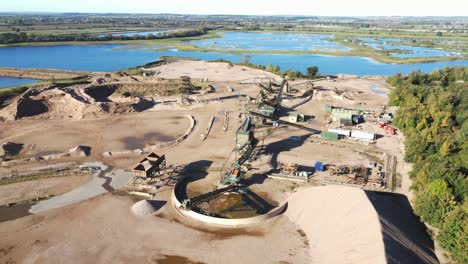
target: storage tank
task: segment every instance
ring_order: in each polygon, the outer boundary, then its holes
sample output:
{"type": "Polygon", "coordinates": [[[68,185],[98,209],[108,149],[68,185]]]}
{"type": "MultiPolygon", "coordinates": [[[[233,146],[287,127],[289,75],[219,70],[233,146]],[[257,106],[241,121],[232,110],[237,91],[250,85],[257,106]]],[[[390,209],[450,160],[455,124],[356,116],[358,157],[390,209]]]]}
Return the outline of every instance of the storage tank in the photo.
{"type": "Polygon", "coordinates": [[[329,132],[335,133],[339,135],[343,135],[347,137],[349,137],[351,133],[351,131],[347,129],[339,128],[329,128],[328,131],[329,132]]]}
{"type": "Polygon", "coordinates": [[[352,130],[351,133],[351,137],[360,139],[375,140],[376,138],[376,134],[372,132],[357,130],[352,130]]]}
{"type": "Polygon", "coordinates": [[[337,133],[327,132],[321,132],[321,135],[320,133],[321,138],[333,140],[337,140],[339,139],[339,135],[337,133]]]}

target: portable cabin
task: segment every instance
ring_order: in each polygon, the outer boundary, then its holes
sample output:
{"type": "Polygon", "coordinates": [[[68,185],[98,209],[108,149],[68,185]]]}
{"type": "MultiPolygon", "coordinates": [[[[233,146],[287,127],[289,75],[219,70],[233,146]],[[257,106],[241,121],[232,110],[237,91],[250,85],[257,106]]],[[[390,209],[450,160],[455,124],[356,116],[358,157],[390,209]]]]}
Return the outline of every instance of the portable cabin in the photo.
{"type": "Polygon", "coordinates": [[[359,139],[375,140],[376,138],[376,134],[371,132],[359,130],[352,130],[351,133],[351,137],[359,139]]]}
{"type": "Polygon", "coordinates": [[[317,161],[315,164],[315,170],[318,171],[325,171],[326,167],[324,163],[317,161]]]}

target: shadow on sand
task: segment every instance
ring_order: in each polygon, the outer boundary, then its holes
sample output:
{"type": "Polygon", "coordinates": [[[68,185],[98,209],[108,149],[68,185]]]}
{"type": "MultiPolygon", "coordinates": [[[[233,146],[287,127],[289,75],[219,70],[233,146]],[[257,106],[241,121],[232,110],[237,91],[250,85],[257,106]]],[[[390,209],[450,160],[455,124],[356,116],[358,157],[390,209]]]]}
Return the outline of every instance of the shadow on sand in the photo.
{"type": "Polygon", "coordinates": [[[189,183],[204,179],[208,174],[208,169],[212,164],[214,162],[207,160],[199,160],[201,161],[192,162],[184,166],[181,172],[182,174],[182,178],[179,185],[175,190],[176,196],[179,200],[183,200],[188,198],[187,193],[187,186],[189,183]]]}
{"type": "Polygon", "coordinates": [[[278,156],[280,152],[289,151],[295,148],[302,146],[311,135],[311,133],[300,136],[296,136],[281,140],[268,144],[265,149],[265,154],[271,154],[271,164],[273,167],[277,167],[278,163],[278,156]]]}
{"type": "Polygon", "coordinates": [[[426,232],[426,228],[420,221],[419,217],[414,214],[406,196],[400,194],[366,191],[366,194],[379,216],[379,219],[381,224],[386,256],[388,263],[439,263],[434,251],[434,243],[426,232]]]}

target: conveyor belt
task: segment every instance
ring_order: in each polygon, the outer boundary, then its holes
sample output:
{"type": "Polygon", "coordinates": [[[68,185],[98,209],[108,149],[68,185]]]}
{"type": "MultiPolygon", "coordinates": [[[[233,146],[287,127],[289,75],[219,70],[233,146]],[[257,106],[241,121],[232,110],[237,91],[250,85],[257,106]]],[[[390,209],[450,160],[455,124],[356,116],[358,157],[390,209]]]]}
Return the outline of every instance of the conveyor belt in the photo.
{"type": "Polygon", "coordinates": [[[192,206],[205,202],[205,201],[213,199],[213,198],[222,194],[226,192],[234,191],[238,189],[240,187],[233,185],[232,185],[204,194],[191,198],[190,197],[190,202],[192,206]]]}
{"type": "MultiPolygon", "coordinates": [[[[277,120],[278,123],[299,128],[313,133],[316,134],[322,133],[321,132],[321,131],[303,126],[298,124],[289,122],[287,121],[281,120],[277,120]]],[[[256,116],[265,118],[270,119],[268,116],[252,111],[249,111],[250,114],[256,116]]]]}
{"type": "Polygon", "coordinates": [[[281,120],[276,121],[280,124],[284,124],[290,126],[296,127],[313,133],[316,134],[320,134],[321,132],[321,131],[307,127],[294,123],[292,123],[287,121],[281,120]]]}

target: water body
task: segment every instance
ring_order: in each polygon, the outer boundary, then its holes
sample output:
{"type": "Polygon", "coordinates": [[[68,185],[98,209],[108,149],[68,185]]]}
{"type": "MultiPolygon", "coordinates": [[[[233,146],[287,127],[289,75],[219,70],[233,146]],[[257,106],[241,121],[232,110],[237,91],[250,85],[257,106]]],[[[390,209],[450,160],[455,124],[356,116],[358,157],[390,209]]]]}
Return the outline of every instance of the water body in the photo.
{"type": "MultiPolygon", "coordinates": [[[[70,70],[93,71],[115,71],[157,60],[161,56],[181,56],[206,60],[225,59],[236,63],[240,61],[244,54],[240,54],[209,52],[184,52],[173,49],[166,51],[157,51],[145,48],[141,49],[130,45],[114,44],[106,44],[102,45],[72,45],[17,47],[0,48],[0,67],[35,68],[52,68],[70,70]]],[[[304,55],[274,54],[246,54],[251,56],[251,63],[266,65],[270,64],[279,65],[282,70],[288,69],[304,71],[309,66],[314,65],[318,66],[321,74],[340,74],[338,73],[361,75],[393,75],[397,73],[407,73],[418,69],[424,72],[430,72],[436,68],[440,69],[447,66],[468,66],[468,60],[410,64],[389,64],[377,62],[367,57],[332,56],[308,54],[304,55]]]]}
{"type": "MultiPolygon", "coordinates": [[[[28,79],[9,77],[1,77],[0,75],[0,89],[4,88],[18,85],[32,83],[37,81],[32,79],[28,79]]],[[[1,61],[0,63],[1,65],[1,61]]]]}
{"type": "Polygon", "coordinates": [[[0,206],[0,222],[3,222],[12,220],[26,216],[32,214],[28,211],[34,203],[30,202],[32,203],[19,203],[14,205],[8,206],[0,206]]]}
{"type": "Polygon", "coordinates": [[[150,31],[132,32],[120,32],[104,34],[99,34],[98,36],[102,37],[110,35],[115,37],[116,36],[128,36],[130,37],[135,35],[146,36],[151,34],[156,35],[160,33],[164,33],[173,32],[176,30],[157,30],[155,31],[150,31]]]}
{"type": "Polygon", "coordinates": [[[148,132],[150,133],[146,133],[143,137],[124,137],[121,141],[125,144],[126,148],[131,150],[136,149],[141,149],[149,145],[153,145],[159,142],[168,142],[172,141],[176,139],[176,137],[170,136],[162,133],[156,132],[148,132]]]}
{"type": "Polygon", "coordinates": [[[191,41],[190,44],[200,47],[206,48],[210,48],[234,50],[244,49],[249,50],[283,50],[306,51],[318,50],[327,51],[337,51],[335,50],[346,51],[351,49],[348,47],[339,45],[331,41],[327,40],[333,37],[333,35],[325,34],[311,34],[289,33],[268,33],[246,32],[223,32],[221,38],[207,39],[203,40],[191,41]]]}
{"type": "Polygon", "coordinates": [[[390,53],[391,57],[404,58],[412,58],[421,57],[425,58],[432,57],[442,57],[457,56],[461,56],[461,53],[457,52],[450,51],[446,51],[442,49],[436,48],[431,48],[414,46],[406,45],[404,41],[400,39],[390,38],[378,38],[360,37],[355,39],[362,41],[363,45],[368,46],[374,49],[383,51],[386,50],[398,49],[404,51],[404,53],[390,53]]]}

